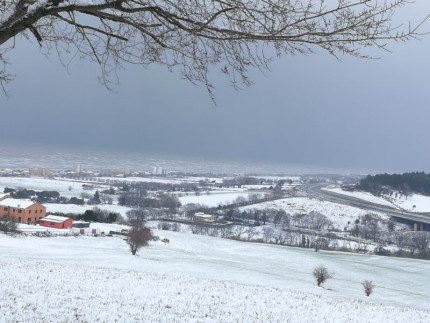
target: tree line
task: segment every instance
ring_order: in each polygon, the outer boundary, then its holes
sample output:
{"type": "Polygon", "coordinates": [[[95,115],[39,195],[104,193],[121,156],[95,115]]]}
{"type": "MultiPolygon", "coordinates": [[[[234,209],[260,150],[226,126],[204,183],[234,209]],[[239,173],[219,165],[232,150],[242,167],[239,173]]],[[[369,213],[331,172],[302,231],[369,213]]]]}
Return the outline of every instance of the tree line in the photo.
{"type": "Polygon", "coordinates": [[[82,198],[73,197],[69,198],[61,195],[58,191],[36,191],[23,188],[24,189],[15,189],[7,187],[4,189],[4,193],[10,195],[11,198],[18,199],[29,199],[40,204],[47,203],[71,204],[80,205],[96,205],[104,203],[112,204],[113,199],[106,195],[101,195],[97,190],[93,195],[83,192],[81,195],[82,198]]]}
{"type": "Polygon", "coordinates": [[[389,193],[396,190],[406,195],[413,193],[417,193],[426,195],[430,195],[430,175],[423,172],[409,172],[411,173],[395,174],[386,174],[369,175],[362,179],[356,187],[361,190],[362,190],[377,194],[385,193],[389,193]]]}

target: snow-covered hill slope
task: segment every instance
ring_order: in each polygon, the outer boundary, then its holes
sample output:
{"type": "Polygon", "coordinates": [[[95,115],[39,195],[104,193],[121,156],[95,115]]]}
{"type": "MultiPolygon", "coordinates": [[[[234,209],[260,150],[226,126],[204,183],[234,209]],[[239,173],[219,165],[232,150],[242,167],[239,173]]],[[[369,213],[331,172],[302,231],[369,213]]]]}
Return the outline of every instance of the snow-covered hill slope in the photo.
{"type": "Polygon", "coordinates": [[[171,243],[153,242],[149,248],[141,249],[138,256],[131,256],[124,241],[114,237],[60,237],[48,238],[0,236],[0,276],[2,280],[0,287],[0,322],[65,322],[95,321],[147,322],[313,322],[317,321],[344,322],[425,322],[430,320],[430,306],[428,302],[430,294],[430,262],[423,261],[329,252],[317,253],[311,250],[233,241],[217,238],[162,231],[155,231],[162,238],[168,238],[171,243]],[[314,267],[321,264],[335,272],[334,278],[326,283],[324,288],[317,287],[311,274],[314,267]],[[360,283],[365,279],[374,281],[376,288],[371,297],[365,297],[360,283]]]}
{"type": "Polygon", "coordinates": [[[339,187],[329,187],[325,188],[321,188],[324,190],[353,197],[373,203],[381,205],[388,206],[404,210],[411,212],[430,212],[430,197],[418,194],[412,194],[408,196],[403,195],[397,192],[390,195],[376,196],[368,192],[358,191],[346,191],[339,187]]]}

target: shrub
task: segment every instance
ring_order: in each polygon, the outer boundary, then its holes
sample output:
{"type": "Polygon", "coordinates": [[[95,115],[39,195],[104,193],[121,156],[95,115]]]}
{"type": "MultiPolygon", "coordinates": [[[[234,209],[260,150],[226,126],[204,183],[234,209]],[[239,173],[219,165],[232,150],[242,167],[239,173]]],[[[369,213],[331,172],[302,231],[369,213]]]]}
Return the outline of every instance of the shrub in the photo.
{"type": "Polygon", "coordinates": [[[372,281],[366,280],[362,282],[362,285],[364,289],[366,296],[370,296],[371,295],[373,291],[375,286],[372,281]]]}
{"type": "Polygon", "coordinates": [[[5,234],[9,233],[13,233],[18,232],[18,224],[15,222],[11,220],[5,219],[1,219],[0,222],[0,231],[4,232],[5,234]]]}
{"type": "Polygon", "coordinates": [[[317,282],[318,287],[319,286],[325,282],[327,280],[333,277],[334,275],[334,273],[330,273],[325,266],[324,266],[321,265],[313,269],[313,275],[315,278],[317,282]]]}

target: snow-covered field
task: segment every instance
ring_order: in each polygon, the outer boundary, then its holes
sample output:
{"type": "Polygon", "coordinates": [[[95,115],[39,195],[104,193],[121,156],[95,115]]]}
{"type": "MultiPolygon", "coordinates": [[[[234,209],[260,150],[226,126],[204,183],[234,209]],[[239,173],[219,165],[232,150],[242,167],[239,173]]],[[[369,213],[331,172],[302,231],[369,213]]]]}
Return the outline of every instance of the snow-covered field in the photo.
{"type": "Polygon", "coordinates": [[[248,322],[428,322],[430,318],[428,299],[430,295],[430,262],[423,261],[329,252],[317,253],[310,250],[233,241],[210,237],[162,231],[155,231],[162,238],[168,238],[171,243],[154,242],[147,248],[141,249],[138,256],[131,256],[122,238],[110,237],[62,237],[48,238],[0,236],[0,276],[2,280],[0,287],[0,322],[248,322]],[[321,264],[335,272],[334,278],[326,283],[324,288],[317,287],[311,274],[314,267],[321,264]],[[377,287],[371,297],[365,297],[360,282],[366,279],[372,280],[377,287]]]}
{"type": "Polygon", "coordinates": [[[233,201],[239,197],[248,198],[251,192],[211,192],[209,195],[201,192],[201,195],[191,195],[178,197],[182,205],[190,203],[196,203],[205,205],[211,207],[215,207],[221,204],[229,204],[233,203],[233,201]]]}
{"type": "Polygon", "coordinates": [[[415,212],[430,212],[430,197],[417,194],[413,194],[409,196],[402,195],[394,200],[393,199],[393,204],[394,204],[408,211],[415,212]]]}
{"type": "Polygon", "coordinates": [[[422,195],[416,194],[412,194],[407,196],[400,194],[396,194],[388,195],[383,197],[379,197],[367,192],[357,191],[349,192],[351,191],[345,191],[338,187],[329,187],[321,189],[333,192],[353,197],[367,201],[373,203],[397,208],[412,212],[430,212],[430,197],[422,195]]]}
{"type": "MultiPolygon", "coordinates": [[[[78,182],[70,180],[62,179],[50,179],[38,177],[0,177],[0,192],[3,192],[4,188],[7,187],[16,189],[17,188],[24,188],[29,190],[33,190],[40,191],[47,190],[51,191],[53,190],[59,192],[61,196],[70,197],[80,197],[81,193],[84,192],[91,194],[94,194],[95,190],[84,190],[82,187],[83,182],[78,182]]],[[[106,186],[102,188],[110,188],[106,186]]]]}
{"type": "Polygon", "coordinates": [[[373,203],[377,204],[382,205],[393,207],[392,203],[386,199],[379,197],[375,196],[372,194],[367,192],[357,191],[345,191],[341,189],[343,188],[337,187],[327,187],[321,189],[324,190],[336,193],[353,197],[373,203]]]}
{"type": "MultiPolygon", "coordinates": [[[[299,213],[308,213],[312,211],[324,214],[331,222],[332,220],[334,226],[342,230],[344,227],[348,226],[348,222],[352,223],[361,216],[369,212],[356,207],[320,200],[321,199],[302,197],[292,197],[248,206],[242,207],[239,210],[261,209],[268,208],[283,209],[288,213],[292,215],[299,213]]],[[[377,215],[382,219],[388,218],[385,214],[372,212],[377,215]]]]}

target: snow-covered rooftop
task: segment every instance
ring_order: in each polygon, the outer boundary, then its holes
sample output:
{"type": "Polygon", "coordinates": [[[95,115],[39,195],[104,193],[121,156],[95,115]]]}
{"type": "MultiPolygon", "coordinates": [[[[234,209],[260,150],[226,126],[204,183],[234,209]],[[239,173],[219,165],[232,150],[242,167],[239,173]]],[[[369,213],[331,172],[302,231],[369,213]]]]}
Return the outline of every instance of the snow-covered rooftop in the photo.
{"type": "Polygon", "coordinates": [[[7,199],[0,201],[0,206],[13,207],[18,208],[25,209],[35,204],[37,204],[36,203],[30,200],[17,199],[7,198],[7,199]]]}
{"type": "Polygon", "coordinates": [[[207,214],[206,214],[202,212],[197,212],[196,214],[195,212],[195,216],[203,218],[211,218],[214,216],[207,214]]]}
{"type": "Polygon", "coordinates": [[[7,194],[0,193],[0,200],[4,198],[10,196],[7,194]]]}
{"type": "Polygon", "coordinates": [[[55,223],[62,223],[71,218],[60,216],[53,215],[49,215],[45,217],[44,216],[43,220],[55,223]]]}

